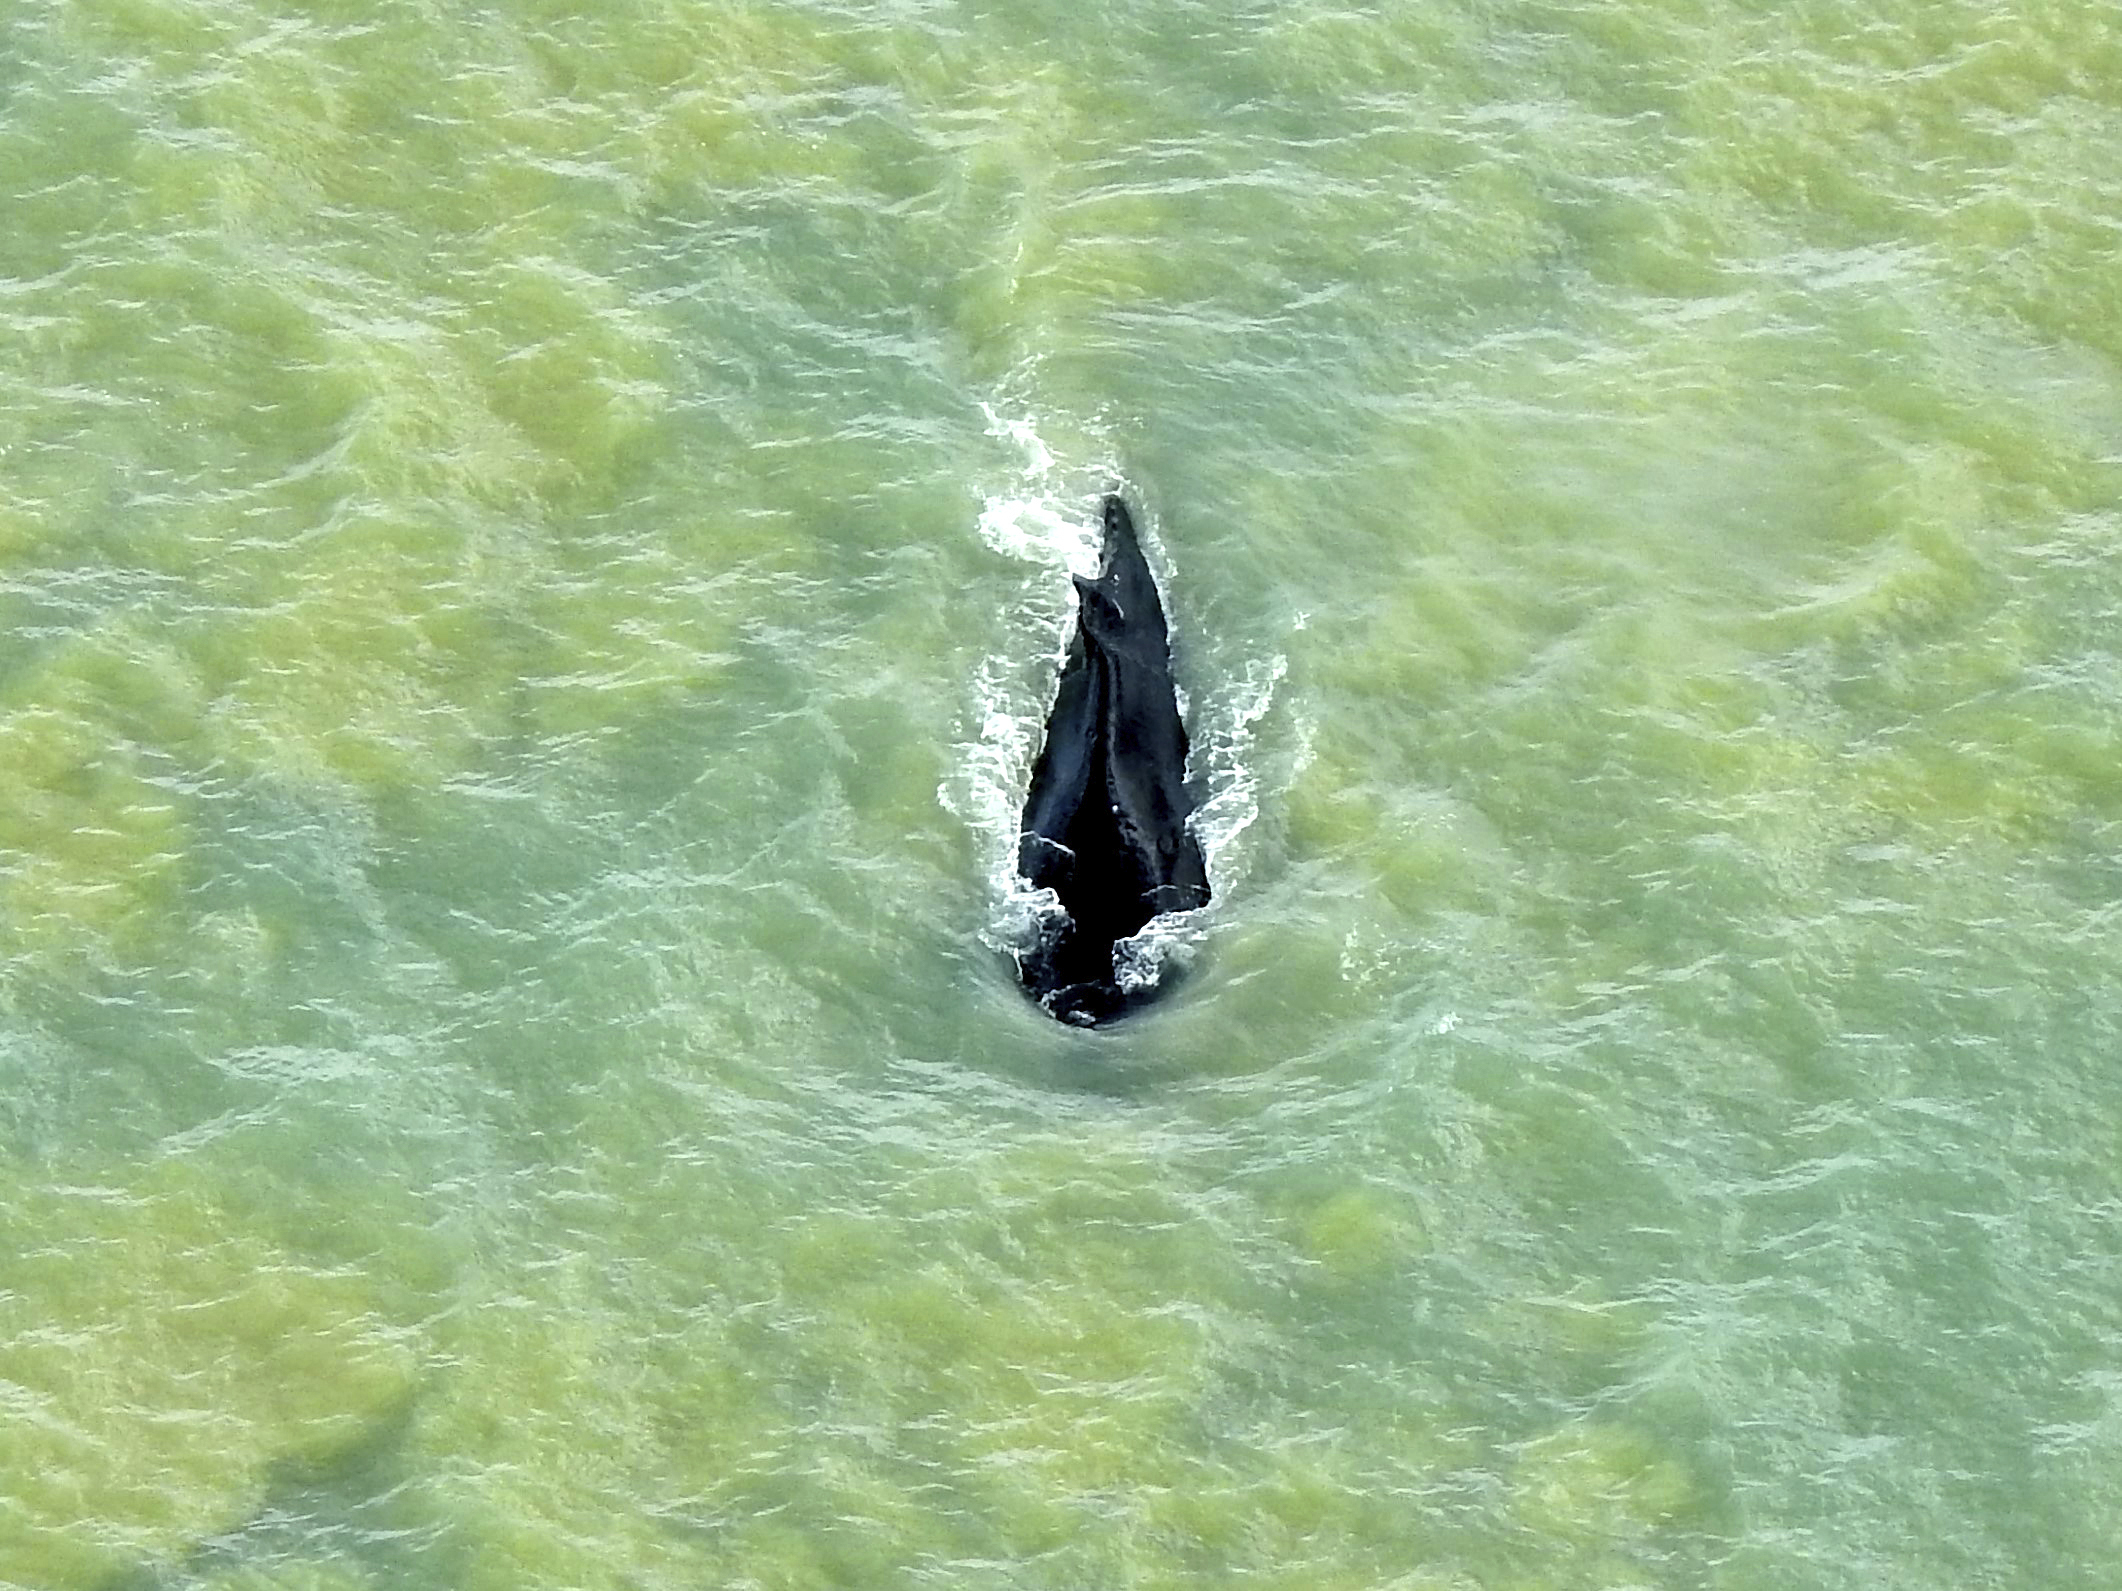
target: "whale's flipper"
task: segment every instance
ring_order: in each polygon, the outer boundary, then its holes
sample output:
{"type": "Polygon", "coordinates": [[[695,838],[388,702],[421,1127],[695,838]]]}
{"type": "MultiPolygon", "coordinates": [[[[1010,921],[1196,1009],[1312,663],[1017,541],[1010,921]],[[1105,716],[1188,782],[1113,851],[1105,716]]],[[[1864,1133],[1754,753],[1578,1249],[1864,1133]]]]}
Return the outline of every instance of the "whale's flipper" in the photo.
{"type": "Polygon", "coordinates": [[[1101,574],[1094,582],[1074,577],[1081,605],[1022,817],[1018,867],[1030,886],[1052,888],[1068,916],[1018,962],[1026,989],[1056,1017],[1087,1025],[1118,1015],[1142,996],[1120,988],[1113,948],[1159,914],[1205,906],[1210,894],[1204,858],[1187,821],[1195,805],[1185,783],[1188,742],[1170,671],[1168,629],[1155,584],[1123,500],[1111,494],[1103,502],[1104,546],[1101,574]]]}

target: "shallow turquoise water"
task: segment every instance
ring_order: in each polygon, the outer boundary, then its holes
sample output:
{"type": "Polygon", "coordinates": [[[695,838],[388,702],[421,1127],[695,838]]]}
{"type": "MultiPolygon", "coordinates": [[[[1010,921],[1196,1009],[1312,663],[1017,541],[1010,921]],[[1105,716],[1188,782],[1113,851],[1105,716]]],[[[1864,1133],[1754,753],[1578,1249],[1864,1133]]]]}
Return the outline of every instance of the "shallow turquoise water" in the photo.
{"type": "Polygon", "coordinates": [[[2104,1587],[2122,1556],[2122,978],[2122,14],[2095,0],[1383,5],[499,5],[13,0],[0,18],[0,1584],[42,1591],[540,1587],[2104,1587]],[[1067,1032],[1022,1001],[1007,966],[1009,838],[1098,490],[1122,479],[1142,506],[1179,634],[1217,891],[1168,1003],[1105,1034],[1067,1032]]]}

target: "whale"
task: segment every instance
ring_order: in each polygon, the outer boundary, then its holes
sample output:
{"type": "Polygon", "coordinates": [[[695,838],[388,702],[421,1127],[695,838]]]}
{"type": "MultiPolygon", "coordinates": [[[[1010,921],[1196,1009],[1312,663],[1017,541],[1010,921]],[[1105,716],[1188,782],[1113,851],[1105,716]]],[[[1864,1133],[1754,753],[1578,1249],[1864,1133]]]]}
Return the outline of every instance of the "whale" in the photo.
{"type": "Polygon", "coordinates": [[[1051,890],[1061,911],[1045,913],[1035,940],[1016,954],[1024,989],[1050,1016],[1086,1028],[1116,1019],[1149,1000],[1165,980],[1121,979],[1115,950],[1156,916],[1201,909],[1211,896],[1203,852],[1189,821],[1196,807],[1187,780],[1188,739],[1172,675],[1167,619],[1127,505],[1116,492],[1103,497],[1101,570],[1095,580],[1071,575],[1078,600],[1075,620],[1022,812],[1016,868],[1031,890],[1051,890]]]}

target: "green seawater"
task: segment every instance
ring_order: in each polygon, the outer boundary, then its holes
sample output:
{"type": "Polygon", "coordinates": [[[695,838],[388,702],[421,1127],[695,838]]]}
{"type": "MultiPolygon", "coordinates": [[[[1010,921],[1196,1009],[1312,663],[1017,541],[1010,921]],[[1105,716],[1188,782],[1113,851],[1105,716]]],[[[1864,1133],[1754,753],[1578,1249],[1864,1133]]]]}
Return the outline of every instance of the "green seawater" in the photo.
{"type": "Polygon", "coordinates": [[[582,1591],[1194,1587],[1442,1591],[2108,1588],[2122,1560],[2122,25],[2114,0],[1087,0],[612,0],[0,0],[0,1585],[11,1591],[582,1591]],[[1131,492],[1169,591],[1216,889],[1166,1001],[1107,1032],[1068,1031],[1025,1002],[1009,968],[1011,835],[1099,490],[1131,492]]]}

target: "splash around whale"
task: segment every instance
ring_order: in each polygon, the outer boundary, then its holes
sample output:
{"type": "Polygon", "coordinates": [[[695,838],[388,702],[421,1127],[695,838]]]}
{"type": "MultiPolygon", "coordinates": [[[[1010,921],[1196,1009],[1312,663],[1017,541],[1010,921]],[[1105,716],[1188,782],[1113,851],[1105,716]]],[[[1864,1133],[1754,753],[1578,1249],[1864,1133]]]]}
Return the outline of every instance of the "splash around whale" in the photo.
{"type": "Polygon", "coordinates": [[[1195,804],[1186,779],[1188,740],[1171,673],[1168,624],[1128,509],[1118,494],[1105,496],[1101,571],[1095,581],[1073,576],[1080,605],[1020,823],[1017,869],[1031,889],[1051,889],[1061,910],[1043,921],[1036,941],[1016,955],[1026,991],[1055,1018],[1078,1025],[1096,1025],[1124,1014],[1156,994],[1160,980],[1123,977],[1116,952],[1156,916],[1199,909],[1211,898],[1203,852],[1189,822],[1195,804]]]}

